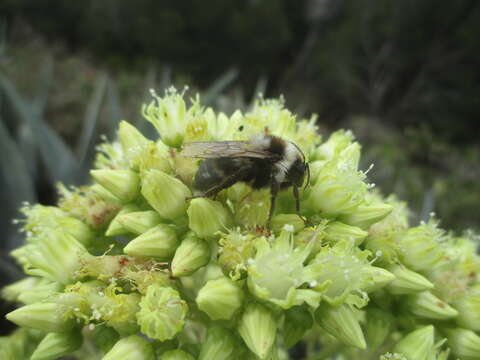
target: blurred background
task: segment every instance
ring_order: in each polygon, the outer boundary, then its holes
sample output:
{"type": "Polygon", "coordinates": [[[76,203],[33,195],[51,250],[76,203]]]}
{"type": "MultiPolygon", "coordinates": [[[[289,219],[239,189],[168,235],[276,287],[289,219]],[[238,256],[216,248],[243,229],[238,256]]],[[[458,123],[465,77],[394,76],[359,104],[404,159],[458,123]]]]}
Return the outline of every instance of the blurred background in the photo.
{"type": "MultiPolygon", "coordinates": [[[[203,103],[230,114],[236,108],[247,110],[259,92],[266,97],[285,96],[287,107],[301,116],[317,113],[322,137],[340,128],[352,129],[363,146],[362,169],[375,163],[369,177],[384,194],[395,193],[410,204],[413,225],[435,212],[441,220],[441,226],[458,232],[480,229],[480,144],[476,121],[480,114],[480,2],[473,0],[442,1],[436,0],[295,0],[191,0],[187,1],[153,0],[85,0],[76,2],[57,0],[1,0],[0,5],[0,254],[0,287],[20,277],[21,273],[7,254],[23,240],[10,220],[19,216],[18,208],[23,201],[54,204],[56,200],[55,183],[78,184],[86,182],[95,146],[103,135],[113,140],[117,123],[122,119],[135,123],[146,134],[154,135],[153,129],[141,119],[140,105],[150,99],[148,89],[155,88],[159,94],[172,84],[179,88],[189,84],[191,94],[201,93],[203,103]]],[[[0,335],[10,332],[9,324],[0,324],[0,335]]],[[[0,303],[2,317],[10,308],[9,304],[0,303]]]]}

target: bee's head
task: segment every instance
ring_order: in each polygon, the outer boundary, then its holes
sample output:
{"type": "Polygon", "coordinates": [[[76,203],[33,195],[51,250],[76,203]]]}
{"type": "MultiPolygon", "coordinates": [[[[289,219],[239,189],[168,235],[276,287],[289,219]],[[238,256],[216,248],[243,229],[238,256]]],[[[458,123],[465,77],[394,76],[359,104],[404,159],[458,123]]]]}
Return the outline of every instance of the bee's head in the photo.
{"type": "Polygon", "coordinates": [[[305,188],[308,184],[310,179],[310,173],[308,164],[302,159],[297,159],[291,166],[287,174],[287,181],[291,183],[292,185],[297,187],[301,187],[304,182],[306,175],[307,179],[305,186],[305,188]]]}

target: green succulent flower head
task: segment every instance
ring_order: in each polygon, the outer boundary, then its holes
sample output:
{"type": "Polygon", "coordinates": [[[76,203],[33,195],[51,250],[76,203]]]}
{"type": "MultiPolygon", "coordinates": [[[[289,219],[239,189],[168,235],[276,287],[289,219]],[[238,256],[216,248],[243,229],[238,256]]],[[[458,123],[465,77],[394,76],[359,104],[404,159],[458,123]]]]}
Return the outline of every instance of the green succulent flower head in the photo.
{"type": "MultiPolygon", "coordinates": [[[[20,222],[26,243],[10,253],[29,276],[2,289],[2,297],[20,305],[6,316],[21,328],[8,336],[0,337],[0,359],[54,359],[65,355],[83,359],[181,359],[270,360],[289,359],[287,349],[307,349],[307,358],[344,359],[450,360],[450,354],[461,359],[479,359],[480,287],[480,260],[474,235],[456,236],[440,228],[437,219],[410,227],[408,207],[394,196],[384,197],[367,179],[370,168],[361,168],[361,147],[350,131],[338,130],[322,141],[315,116],[303,120],[285,107],[284,100],[257,100],[247,112],[238,110],[228,115],[203,106],[199,95],[188,101],[185,92],[168,89],[162,97],[152,91],[152,101],[141,109],[144,116],[158,131],[158,139],[147,138],[132,124],[121,120],[116,139],[99,144],[89,184],[77,188],[59,185],[60,199],[57,206],[26,205],[21,209],[24,217],[20,222]],[[259,190],[249,182],[222,181],[226,187],[209,198],[193,185],[203,159],[187,156],[190,142],[234,141],[249,145],[254,137],[276,136],[298,147],[309,166],[303,186],[286,181],[281,184],[273,206],[269,184],[259,190]]],[[[291,176],[291,157],[286,150],[285,159],[268,159],[291,176]]],[[[222,160],[235,171],[238,163],[226,155],[222,160]]],[[[266,161],[260,169],[249,169],[251,176],[270,167],[266,161]]]]}

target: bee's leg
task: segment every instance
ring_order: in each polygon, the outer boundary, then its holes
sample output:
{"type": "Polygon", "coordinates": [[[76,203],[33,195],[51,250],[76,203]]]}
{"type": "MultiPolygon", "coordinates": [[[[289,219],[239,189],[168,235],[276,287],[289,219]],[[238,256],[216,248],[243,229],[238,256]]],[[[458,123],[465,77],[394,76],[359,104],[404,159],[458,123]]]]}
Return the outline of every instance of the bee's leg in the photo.
{"type": "Polygon", "coordinates": [[[299,216],[300,216],[300,203],[299,192],[298,187],[294,186],[293,187],[293,194],[295,199],[296,205],[296,211],[299,216]]]}
{"type": "Polygon", "coordinates": [[[299,190],[297,186],[293,186],[293,194],[295,199],[296,205],[296,211],[298,216],[306,223],[306,218],[302,217],[300,213],[300,201],[299,190]]]}
{"type": "Polygon", "coordinates": [[[271,222],[273,215],[274,210],[275,208],[276,198],[280,188],[279,184],[275,181],[273,181],[271,187],[271,202],[269,214],[267,224],[267,229],[270,229],[271,222]]]}
{"type": "Polygon", "coordinates": [[[242,180],[244,173],[244,169],[240,169],[240,170],[231,175],[227,177],[221,182],[217,185],[209,189],[205,192],[201,194],[195,195],[187,198],[187,200],[204,197],[212,197],[217,195],[220,191],[229,187],[233,185],[237,182],[242,180]]]}

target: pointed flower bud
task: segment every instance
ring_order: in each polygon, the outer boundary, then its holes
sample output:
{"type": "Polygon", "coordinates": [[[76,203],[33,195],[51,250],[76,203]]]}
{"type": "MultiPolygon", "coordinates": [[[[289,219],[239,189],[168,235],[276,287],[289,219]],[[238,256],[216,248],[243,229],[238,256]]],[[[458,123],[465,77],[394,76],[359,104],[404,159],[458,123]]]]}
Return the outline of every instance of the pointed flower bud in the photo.
{"type": "Polygon", "coordinates": [[[394,351],[405,355],[407,359],[412,360],[426,360],[430,359],[430,355],[434,352],[434,328],[432,325],[428,325],[412,332],[408,334],[397,343],[394,348],[394,351]]]}
{"type": "Polygon", "coordinates": [[[133,335],[119,340],[113,347],[101,360],[127,360],[131,359],[140,360],[155,360],[155,356],[153,348],[151,344],[145,339],[137,335],[133,335]]]}
{"type": "Polygon", "coordinates": [[[476,360],[480,359],[480,337],[473,331],[460,328],[456,328],[454,329],[449,329],[445,330],[446,335],[447,333],[448,345],[452,350],[453,354],[457,356],[463,360],[476,360]]]}
{"type": "Polygon", "coordinates": [[[293,233],[297,233],[305,228],[305,223],[301,217],[296,214],[277,214],[272,219],[271,228],[274,233],[279,233],[286,227],[293,226],[293,233]]]}
{"type": "Polygon", "coordinates": [[[323,329],[343,343],[362,349],[366,349],[366,342],[363,333],[359,324],[355,310],[350,306],[345,304],[335,307],[325,303],[320,306],[316,312],[315,317],[318,323],[323,329]]]}
{"type": "Polygon", "coordinates": [[[112,328],[104,324],[100,324],[95,326],[93,330],[87,328],[91,333],[91,338],[95,344],[100,350],[104,354],[111,350],[111,349],[119,339],[119,334],[112,328]]]}
{"type": "Polygon", "coordinates": [[[166,91],[165,95],[162,99],[153,92],[152,93],[154,99],[148,106],[144,106],[142,110],[144,117],[155,127],[164,143],[171,147],[175,147],[179,148],[183,142],[185,134],[187,121],[186,106],[183,97],[183,93],[179,94],[177,92],[174,88],[171,88],[166,91]]]}
{"type": "Polygon", "coordinates": [[[122,120],[119,125],[118,134],[118,138],[126,158],[129,161],[137,157],[138,154],[144,146],[148,145],[150,141],[141,134],[140,131],[128,122],[122,120]]]}
{"type": "Polygon", "coordinates": [[[138,196],[140,188],[140,179],[138,174],[130,170],[116,170],[103,169],[99,170],[92,170],[90,173],[95,180],[102,186],[123,202],[129,202],[133,200],[138,196]]]}
{"type": "Polygon", "coordinates": [[[135,212],[140,210],[136,205],[130,204],[126,204],[111,221],[105,233],[106,236],[113,236],[124,235],[129,233],[129,230],[124,227],[120,222],[119,220],[121,216],[127,214],[131,212],[135,212]]]}
{"type": "Polygon", "coordinates": [[[339,241],[349,240],[356,246],[360,245],[369,233],[356,226],[349,225],[338,221],[334,221],[327,224],[325,231],[326,234],[325,239],[333,244],[337,243],[339,241]]]}
{"type": "Polygon", "coordinates": [[[463,296],[454,300],[454,304],[459,313],[457,320],[457,323],[464,328],[476,331],[480,331],[480,289],[472,290],[463,296]]]}
{"type": "Polygon", "coordinates": [[[373,224],[378,222],[387,216],[392,212],[393,207],[389,204],[381,202],[371,202],[373,203],[368,203],[360,204],[355,210],[346,213],[341,216],[341,220],[346,223],[355,226],[359,227],[363,229],[367,229],[373,224]]]}
{"type": "Polygon", "coordinates": [[[241,198],[235,205],[235,217],[236,223],[244,224],[248,228],[255,228],[255,226],[261,226],[265,225],[268,217],[270,206],[270,193],[268,189],[262,189],[264,190],[251,191],[241,198]]]}
{"type": "Polygon", "coordinates": [[[56,282],[46,282],[39,284],[32,289],[27,290],[21,293],[18,297],[19,301],[25,304],[31,304],[41,302],[47,300],[55,294],[61,291],[63,287],[62,285],[56,282]]]}
{"type": "Polygon", "coordinates": [[[175,220],[184,215],[187,205],[186,198],[192,195],[187,186],[177,179],[159,170],[150,170],[144,173],[141,193],[148,202],[160,215],[163,218],[171,220],[175,220]]]}
{"type": "Polygon", "coordinates": [[[316,211],[327,217],[335,217],[339,215],[354,211],[364,200],[368,185],[364,182],[365,174],[357,170],[359,153],[360,149],[358,144],[352,144],[346,148],[337,156],[331,160],[321,169],[315,184],[311,189],[309,201],[309,205],[316,211]]]}
{"type": "Polygon", "coordinates": [[[384,287],[390,283],[395,279],[395,275],[388,271],[379,267],[371,266],[365,268],[366,277],[370,276],[370,282],[369,280],[362,289],[369,292],[375,291],[384,287]]]}
{"type": "Polygon", "coordinates": [[[246,265],[248,260],[253,256],[254,250],[255,236],[250,233],[245,234],[241,233],[239,229],[230,231],[228,234],[222,234],[219,243],[219,255],[218,262],[224,270],[224,272],[230,276],[233,280],[240,278],[242,272],[246,271],[246,265]]]}
{"type": "Polygon", "coordinates": [[[75,322],[67,317],[67,308],[54,303],[36,303],[34,304],[26,305],[7,314],[6,318],[11,321],[20,326],[30,328],[42,330],[46,332],[65,332],[71,330],[75,322]]]}
{"type": "Polygon", "coordinates": [[[40,282],[41,284],[41,279],[37,277],[27,277],[2,288],[1,291],[1,296],[6,300],[11,302],[15,302],[22,293],[36,287],[40,282]]]}
{"type": "Polygon", "coordinates": [[[235,350],[236,341],[234,336],[231,331],[225,328],[218,326],[213,326],[208,329],[206,339],[202,346],[200,351],[199,360],[208,360],[212,359],[221,360],[234,360],[237,354],[235,350]]]}
{"type": "Polygon", "coordinates": [[[389,313],[378,308],[373,307],[368,309],[366,313],[367,317],[366,328],[365,328],[368,347],[375,349],[379,347],[384,343],[386,339],[390,334],[394,320],[393,316],[389,313]]]}
{"type": "Polygon", "coordinates": [[[428,223],[424,223],[416,227],[411,228],[404,233],[398,236],[396,240],[399,246],[399,250],[401,257],[403,263],[409,267],[416,271],[429,270],[434,266],[439,263],[445,253],[444,243],[445,239],[444,231],[438,228],[436,222],[431,219],[428,223]]]}
{"type": "Polygon", "coordinates": [[[453,318],[458,315],[458,311],[453,308],[443,301],[438,298],[429,291],[425,291],[414,295],[410,295],[406,302],[408,308],[414,315],[425,318],[439,320],[443,320],[453,318]]]}
{"type": "Polygon", "coordinates": [[[159,214],[155,211],[151,210],[141,211],[129,212],[116,217],[117,221],[126,229],[131,232],[139,235],[143,233],[157,225],[161,222],[161,218],[159,214]]]}
{"type": "Polygon", "coordinates": [[[193,356],[186,352],[182,350],[178,349],[174,350],[170,350],[163,353],[162,354],[159,358],[159,360],[195,360],[193,356]]]}
{"type": "Polygon", "coordinates": [[[72,353],[78,349],[81,345],[83,340],[81,334],[77,332],[70,332],[68,333],[51,333],[47,334],[37,347],[31,357],[31,360],[53,360],[72,353]]]}
{"type": "Polygon", "coordinates": [[[137,314],[138,323],[141,328],[141,332],[153,339],[164,341],[173,338],[176,334],[182,330],[188,310],[187,304],[180,296],[178,292],[168,287],[163,287],[155,284],[148,287],[146,295],[141,298],[140,305],[140,310],[137,314]]]}
{"type": "Polygon", "coordinates": [[[200,290],[196,298],[196,302],[200,310],[204,311],[213,320],[218,320],[222,319],[227,320],[231,319],[234,313],[241,307],[243,298],[243,292],[231,279],[224,277],[222,278],[208,281],[200,290]]]}
{"type": "Polygon", "coordinates": [[[276,336],[276,331],[277,325],[271,311],[264,306],[256,303],[250,303],[246,308],[240,319],[238,327],[238,331],[248,348],[261,359],[266,359],[275,340],[276,336]]]}
{"type": "Polygon", "coordinates": [[[339,130],[330,135],[329,139],[318,147],[315,153],[315,159],[324,160],[329,160],[338,154],[352,143],[355,139],[353,134],[351,131],[339,130]]]}
{"type": "Polygon", "coordinates": [[[204,198],[196,198],[191,201],[187,211],[189,219],[189,227],[201,238],[210,238],[215,235],[219,231],[223,231],[227,229],[231,226],[232,222],[231,216],[229,212],[220,202],[204,198]]]}
{"type": "Polygon", "coordinates": [[[174,277],[186,276],[191,274],[201,267],[207,264],[210,258],[210,251],[208,243],[204,240],[199,238],[193,233],[189,233],[182,241],[180,245],[177,249],[171,263],[171,270],[174,277]]]}
{"type": "Polygon", "coordinates": [[[163,258],[161,259],[169,258],[175,251],[178,245],[177,235],[171,226],[166,224],[159,224],[129,242],[124,249],[124,253],[133,256],[141,256],[163,258]]]}
{"type": "Polygon", "coordinates": [[[390,283],[388,284],[387,289],[390,293],[397,295],[412,294],[432,289],[435,286],[423,276],[401,265],[390,265],[387,269],[395,275],[395,279],[390,283]]]}
{"type": "Polygon", "coordinates": [[[306,306],[295,306],[285,311],[284,330],[284,340],[286,348],[290,348],[296,344],[304,336],[305,332],[312,328],[313,324],[313,319],[312,315],[306,306]]]}

